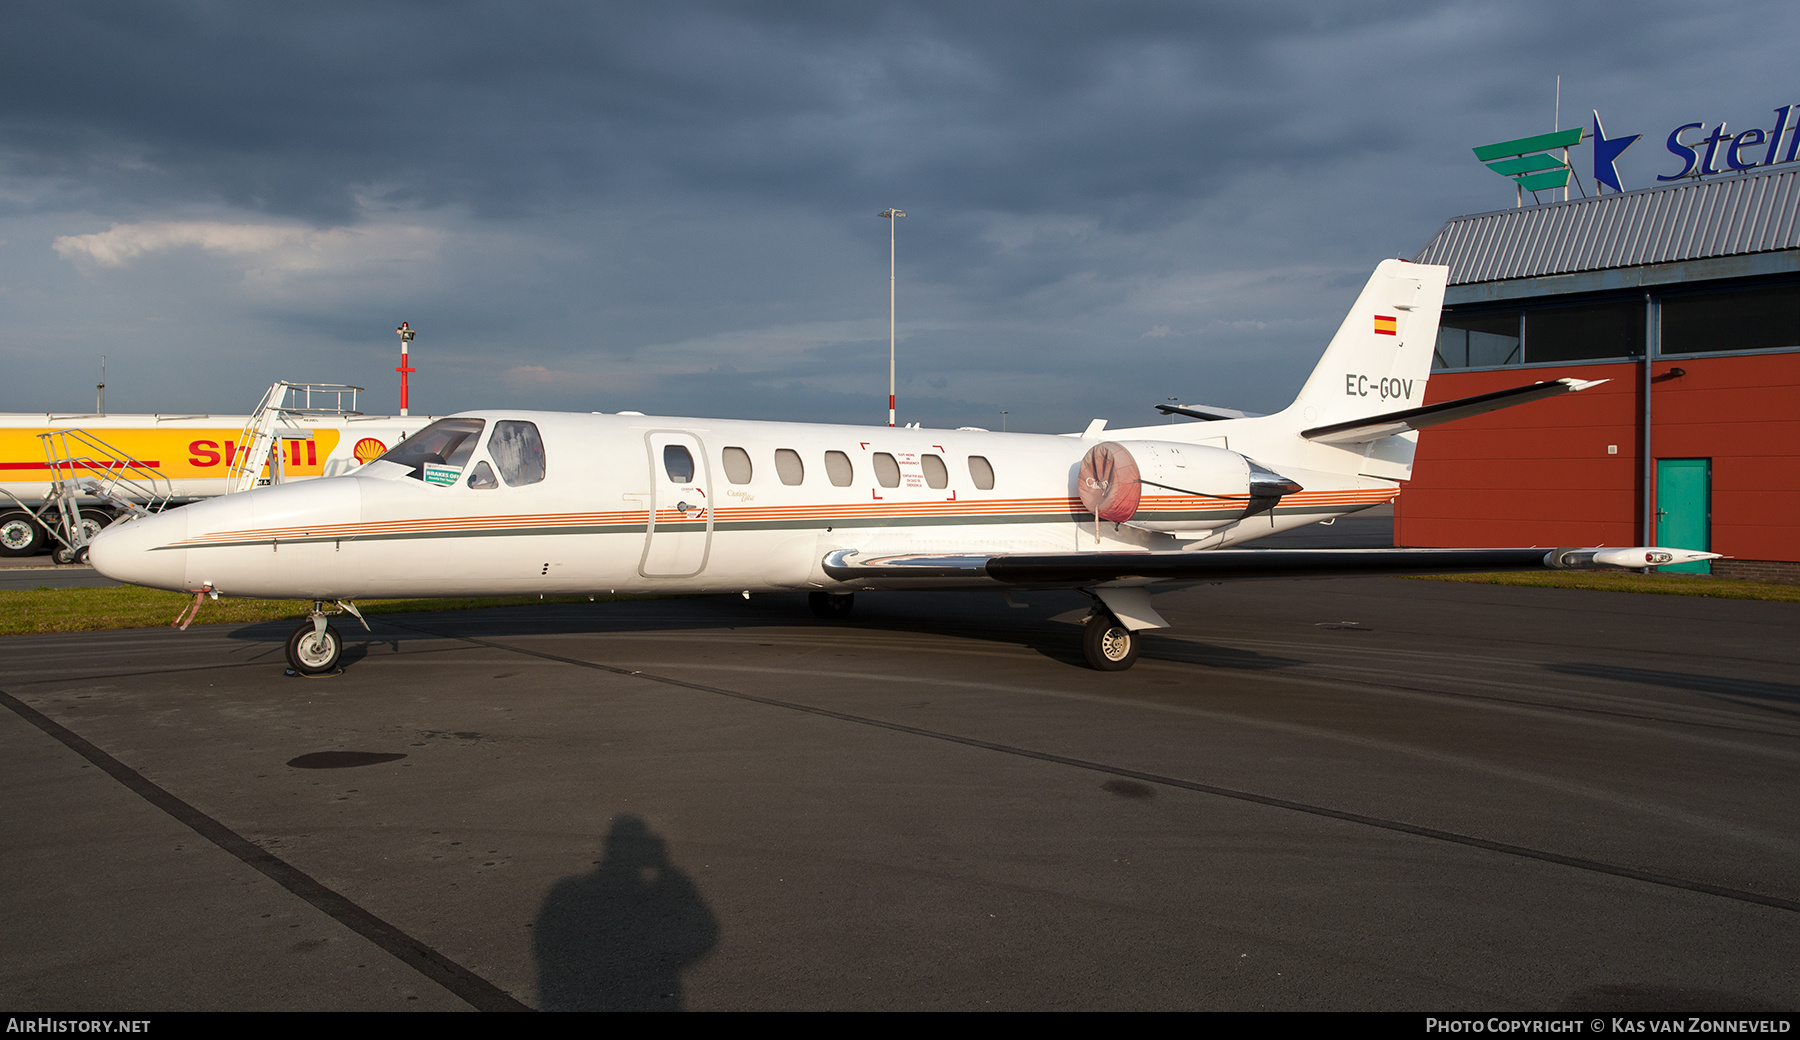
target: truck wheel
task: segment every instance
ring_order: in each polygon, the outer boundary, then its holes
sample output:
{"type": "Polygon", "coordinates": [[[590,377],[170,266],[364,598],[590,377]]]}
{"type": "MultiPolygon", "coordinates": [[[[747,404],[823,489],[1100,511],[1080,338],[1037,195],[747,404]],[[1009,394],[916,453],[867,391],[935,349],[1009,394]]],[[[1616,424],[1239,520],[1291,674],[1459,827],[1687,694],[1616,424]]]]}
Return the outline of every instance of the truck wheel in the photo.
{"type": "Polygon", "coordinates": [[[0,556],[19,557],[34,555],[41,551],[48,536],[44,529],[30,513],[15,510],[0,515],[0,556]]]}
{"type": "Polygon", "coordinates": [[[84,510],[79,526],[85,540],[90,540],[102,530],[113,522],[115,517],[110,514],[94,511],[84,510]]]}

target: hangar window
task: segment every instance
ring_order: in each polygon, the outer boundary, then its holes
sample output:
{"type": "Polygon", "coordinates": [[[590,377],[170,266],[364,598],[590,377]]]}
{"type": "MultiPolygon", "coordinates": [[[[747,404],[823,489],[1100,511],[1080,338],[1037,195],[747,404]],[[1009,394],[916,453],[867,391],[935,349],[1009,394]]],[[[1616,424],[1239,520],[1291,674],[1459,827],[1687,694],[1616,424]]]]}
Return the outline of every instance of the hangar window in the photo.
{"type": "Polygon", "coordinates": [[[941,457],[937,455],[927,453],[921,455],[921,466],[928,486],[935,489],[942,489],[948,486],[948,476],[947,469],[941,457]]]}
{"type": "Polygon", "coordinates": [[[1452,369],[1500,366],[1519,363],[1521,343],[1521,312],[1517,310],[1470,314],[1459,314],[1447,311],[1441,317],[1433,363],[1434,369],[1452,369]]]}
{"type": "Polygon", "coordinates": [[[880,486],[889,488],[898,487],[900,483],[900,472],[898,464],[893,455],[883,452],[876,452],[871,459],[877,480],[880,486]]]}
{"type": "Polygon", "coordinates": [[[833,451],[825,452],[824,460],[827,476],[833,486],[843,487],[850,486],[853,480],[853,467],[849,458],[843,451],[833,451]]]}
{"type": "Polygon", "coordinates": [[[691,454],[686,447],[678,444],[667,444],[663,450],[663,462],[666,475],[671,482],[677,484],[690,484],[694,477],[695,465],[691,454]]]}
{"type": "Polygon", "coordinates": [[[1536,305],[1469,312],[1449,308],[1442,314],[1433,359],[1433,370],[1438,370],[1623,358],[1642,356],[1645,328],[1645,306],[1641,296],[1557,306],[1536,305]]]}
{"type": "Polygon", "coordinates": [[[1644,344],[1645,304],[1640,298],[1562,307],[1533,308],[1525,312],[1524,358],[1527,363],[1536,363],[1629,357],[1640,355],[1644,344]]]}
{"type": "Polygon", "coordinates": [[[777,474],[783,484],[792,486],[802,484],[804,476],[804,466],[798,453],[791,449],[777,449],[774,456],[777,474]]]}
{"type": "Polygon", "coordinates": [[[753,470],[752,463],[748,452],[740,447],[725,447],[722,454],[723,467],[728,480],[734,484],[746,484],[751,481],[753,470]]]}
{"type": "Polygon", "coordinates": [[[378,461],[392,462],[410,468],[409,477],[440,485],[454,484],[471,456],[485,426],[485,420],[474,418],[447,418],[438,420],[404,440],[382,455],[378,461]]]}
{"type": "Polygon", "coordinates": [[[534,423],[523,421],[502,421],[497,423],[487,451],[505,483],[513,488],[541,482],[545,476],[545,452],[539,432],[534,423]]]}
{"type": "Polygon", "coordinates": [[[1800,285],[1772,288],[1670,295],[1661,298],[1660,351],[1664,354],[1767,349],[1800,345],[1800,285]]]}
{"type": "Polygon", "coordinates": [[[972,480],[976,488],[982,490],[992,490],[995,485],[995,476],[992,466],[986,458],[981,456],[968,456],[968,466],[972,480]]]}

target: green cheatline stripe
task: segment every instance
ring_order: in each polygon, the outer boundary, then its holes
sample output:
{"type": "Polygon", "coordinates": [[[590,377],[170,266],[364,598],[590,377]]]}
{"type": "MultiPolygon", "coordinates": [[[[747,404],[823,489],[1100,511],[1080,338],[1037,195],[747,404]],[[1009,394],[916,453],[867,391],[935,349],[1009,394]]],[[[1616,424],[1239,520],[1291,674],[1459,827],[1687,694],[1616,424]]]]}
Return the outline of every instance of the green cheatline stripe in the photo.
{"type": "Polygon", "coordinates": [[[1511,176],[1549,169],[1564,169],[1567,165],[1549,155],[1540,154],[1508,159],[1488,164],[1490,169],[1505,176],[1511,176]]]}
{"type": "Polygon", "coordinates": [[[1477,159],[1485,163],[1495,159],[1578,145],[1583,131],[1580,126],[1571,129],[1488,145],[1475,147],[1473,151],[1477,159]]]}
{"type": "Polygon", "coordinates": [[[1527,191],[1533,191],[1561,187],[1567,184],[1571,171],[1566,166],[1558,169],[1527,175],[1517,178],[1517,182],[1527,191]]]}

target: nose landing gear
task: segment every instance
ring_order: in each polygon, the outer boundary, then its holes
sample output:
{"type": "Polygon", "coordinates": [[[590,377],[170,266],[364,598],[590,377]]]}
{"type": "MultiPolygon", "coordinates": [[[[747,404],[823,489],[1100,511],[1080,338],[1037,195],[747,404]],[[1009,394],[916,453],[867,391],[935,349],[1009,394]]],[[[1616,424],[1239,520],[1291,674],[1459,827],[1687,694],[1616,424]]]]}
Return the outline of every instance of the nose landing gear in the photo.
{"type": "Polygon", "coordinates": [[[342,639],[336,628],[325,621],[325,615],[321,613],[300,624],[287,639],[286,658],[294,672],[301,675],[320,675],[336,671],[342,654],[342,639]]]}
{"type": "MultiPolygon", "coordinates": [[[[338,672],[344,645],[341,635],[330,623],[322,601],[315,601],[308,617],[289,636],[286,646],[286,656],[293,673],[304,676],[323,675],[338,672]]],[[[338,600],[336,605],[362,622],[366,631],[370,628],[353,603],[338,600]]]]}

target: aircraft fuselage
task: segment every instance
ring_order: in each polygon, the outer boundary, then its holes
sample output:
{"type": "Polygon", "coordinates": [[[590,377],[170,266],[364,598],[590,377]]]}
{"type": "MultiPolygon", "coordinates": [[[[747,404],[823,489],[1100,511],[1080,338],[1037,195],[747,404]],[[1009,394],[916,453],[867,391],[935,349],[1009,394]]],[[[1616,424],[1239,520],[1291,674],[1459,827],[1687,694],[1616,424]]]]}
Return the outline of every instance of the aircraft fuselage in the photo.
{"type": "MultiPolygon", "coordinates": [[[[869,554],[1058,552],[1224,546],[1388,501],[1398,489],[1392,481],[1298,471],[1305,490],[1284,497],[1274,509],[1248,515],[1239,454],[1203,443],[1166,446],[1184,464],[1164,471],[1215,486],[1152,490],[1132,523],[1099,523],[1083,508],[1076,485],[1079,462],[1098,441],[1085,437],[546,412],[481,412],[460,417],[483,422],[482,443],[456,466],[436,466],[429,480],[392,462],[375,462],[356,475],[267,488],[196,504],[124,525],[95,546],[96,562],[108,572],[141,585],[242,596],[345,600],[371,597],[852,589],[870,586],[829,577],[821,560],[838,548],[869,554]],[[502,422],[534,426],[542,442],[542,479],[520,486],[477,476],[499,468],[487,439],[502,422]]],[[[1128,443],[1151,443],[1166,426],[1107,433],[1128,443]]]]}

